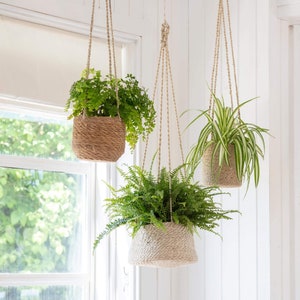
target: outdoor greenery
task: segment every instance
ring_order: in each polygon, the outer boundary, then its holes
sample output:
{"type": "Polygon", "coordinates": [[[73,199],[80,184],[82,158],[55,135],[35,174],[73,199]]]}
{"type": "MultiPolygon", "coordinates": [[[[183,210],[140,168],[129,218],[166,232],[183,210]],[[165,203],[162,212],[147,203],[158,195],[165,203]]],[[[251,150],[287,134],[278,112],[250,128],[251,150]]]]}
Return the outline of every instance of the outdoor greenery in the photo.
{"type": "MultiPolygon", "coordinates": [[[[74,261],[78,262],[74,245],[78,229],[79,212],[78,197],[78,189],[80,178],[76,175],[58,172],[49,172],[45,171],[2,167],[0,173],[0,272],[65,272],[72,271],[74,261]]],[[[14,115],[7,117],[0,114],[0,154],[47,158],[67,160],[74,159],[71,149],[71,137],[72,127],[59,124],[39,121],[30,121],[19,119],[14,115]]],[[[5,299],[20,299],[20,287],[0,288],[0,294],[5,293],[5,299]]],[[[49,296],[42,296],[50,293],[49,288],[43,288],[38,299],[50,299],[49,296]]],[[[59,299],[70,299],[64,297],[66,288],[62,287],[59,293],[59,299]]]]}
{"type": "Polygon", "coordinates": [[[200,229],[216,233],[215,228],[219,225],[218,220],[225,219],[231,219],[230,214],[237,211],[227,210],[223,210],[220,204],[215,202],[213,198],[223,193],[216,187],[201,187],[196,183],[191,183],[191,176],[187,177],[181,175],[182,166],[181,166],[169,173],[164,167],[156,177],[149,171],[144,170],[138,166],[129,166],[127,172],[119,170],[126,183],[122,188],[116,189],[109,185],[113,197],[106,199],[106,209],[110,218],[110,221],[96,239],[93,247],[96,248],[102,238],[118,227],[125,224],[130,231],[133,237],[143,225],[152,224],[160,228],[164,228],[163,222],[171,222],[170,205],[170,196],[172,199],[172,216],[175,223],[185,225],[192,233],[200,229]]]}
{"type": "Polygon", "coordinates": [[[263,128],[251,123],[244,122],[238,115],[240,108],[254,99],[247,100],[239,105],[234,109],[225,105],[224,99],[220,99],[213,95],[215,103],[215,108],[212,115],[209,110],[203,111],[188,125],[190,126],[203,116],[206,118],[207,123],[200,132],[197,143],[192,148],[187,158],[187,162],[193,171],[198,166],[204,153],[209,146],[214,145],[213,156],[219,155],[219,165],[229,164],[229,153],[228,148],[231,143],[234,147],[237,177],[240,180],[246,179],[248,186],[253,174],[254,178],[255,187],[259,184],[260,170],[259,157],[264,158],[265,143],[263,134],[268,133],[268,129],[263,128]]]}
{"type": "Polygon", "coordinates": [[[1,131],[0,142],[0,154],[18,155],[27,156],[50,158],[68,160],[74,160],[76,158],[72,151],[71,147],[72,129],[71,124],[67,126],[57,123],[50,122],[52,123],[37,121],[29,121],[17,118],[15,114],[11,114],[10,117],[0,117],[0,127],[1,131]]]}
{"type": "Polygon", "coordinates": [[[125,79],[117,79],[112,75],[102,76],[100,71],[90,69],[90,78],[86,78],[87,69],[83,71],[81,79],[73,83],[70,92],[70,97],[66,104],[66,111],[72,107],[72,114],[68,117],[71,118],[84,114],[89,117],[94,116],[109,116],[114,117],[119,115],[125,124],[126,128],[126,139],[132,149],[134,148],[140,135],[144,139],[149,133],[153,131],[155,123],[155,112],[153,103],[149,98],[145,89],[139,86],[139,83],[132,74],[128,74],[125,79]],[[116,94],[116,87],[118,91],[116,94]]]}

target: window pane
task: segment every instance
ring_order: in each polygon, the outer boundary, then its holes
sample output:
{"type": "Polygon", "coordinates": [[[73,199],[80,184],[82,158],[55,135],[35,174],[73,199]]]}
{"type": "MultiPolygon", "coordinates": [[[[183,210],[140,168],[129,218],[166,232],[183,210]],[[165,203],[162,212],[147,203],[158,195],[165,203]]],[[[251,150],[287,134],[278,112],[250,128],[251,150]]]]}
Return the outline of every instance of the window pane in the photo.
{"type": "Polygon", "coordinates": [[[35,118],[24,115],[19,115],[14,113],[0,112],[0,154],[15,155],[49,158],[67,160],[76,160],[75,156],[72,151],[71,145],[72,133],[72,123],[70,122],[56,121],[43,118],[35,118]]]}
{"type": "Polygon", "coordinates": [[[85,183],[85,176],[55,172],[6,168],[0,168],[0,272],[82,272],[82,262],[82,222],[83,210],[81,206],[81,200],[85,183]]]}
{"type": "Polygon", "coordinates": [[[81,287],[77,286],[41,286],[39,287],[12,287],[0,288],[0,300],[78,300],[83,299],[83,291],[81,287]]]}

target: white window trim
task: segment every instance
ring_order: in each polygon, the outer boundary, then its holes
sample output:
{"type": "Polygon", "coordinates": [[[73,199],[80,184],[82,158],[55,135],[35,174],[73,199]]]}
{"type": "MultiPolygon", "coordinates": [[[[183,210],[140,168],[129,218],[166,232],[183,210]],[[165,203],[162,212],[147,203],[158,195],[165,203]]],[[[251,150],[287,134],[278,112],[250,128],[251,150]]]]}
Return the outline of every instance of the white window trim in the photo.
{"type": "MultiPolygon", "coordinates": [[[[95,163],[87,162],[82,162],[64,161],[44,158],[28,157],[13,155],[0,155],[0,167],[14,168],[33,169],[54,172],[63,172],[71,174],[85,175],[90,184],[87,188],[87,198],[93,201],[87,201],[85,217],[86,222],[82,231],[86,232],[83,242],[92,245],[94,221],[91,217],[91,212],[94,211],[95,203],[95,184],[93,178],[95,178],[95,163]]],[[[11,286],[55,285],[81,285],[86,287],[83,291],[85,299],[94,299],[94,279],[92,275],[94,272],[94,264],[92,259],[89,259],[89,254],[85,247],[83,255],[83,262],[84,270],[80,273],[35,273],[31,274],[27,273],[14,274],[6,273],[0,273],[0,286],[4,287],[11,286]]],[[[0,95],[0,109],[11,112],[18,112],[27,113],[40,116],[47,118],[51,117],[66,120],[66,113],[59,107],[39,104],[26,100],[10,101],[9,97],[0,95]]]]}
{"type": "MultiPolygon", "coordinates": [[[[115,252],[112,242],[115,238],[113,233],[111,237],[102,242],[101,250],[97,250],[94,256],[92,252],[90,259],[91,267],[89,271],[91,283],[87,300],[98,300],[99,279],[101,282],[101,287],[105,287],[106,291],[101,290],[101,299],[110,300],[116,300],[115,290],[117,286],[114,261],[115,252]],[[105,254],[105,261],[98,258],[105,254]]],[[[0,4],[0,14],[9,17],[19,20],[47,26],[88,36],[89,32],[89,25],[84,23],[61,18],[1,3],[0,4]]],[[[138,79],[141,75],[141,55],[142,49],[141,40],[141,36],[123,32],[115,31],[115,41],[124,45],[122,53],[123,63],[126,59],[126,64],[122,66],[123,76],[127,73],[134,73],[138,79]]],[[[45,105],[38,99],[30,99],[0,94],[0,109],[4,108],[15,111],[20,107],[21,111],[39,111],[45,115],[60,117],[65,120],[67,115],[63,107],[45,105]]],[[[104,216],[102,205],[98,200],[97,189],[95,181],[91,182],[89,197],[96,200],[91,203],[89,210],[89,220],[98,220],[100,216],[104,216]],[[97,215],[96,219],[92,215],[93,213],[97,215]]],[[[129,274],[124,268],[124,276],[129,276],[130,284],[130,300],[134,300],[139,299],[139,268],[134,267],[129,274]]],[[[90,176],[98,177],[100,167],[103,174],[103,167],[93,163],[91,166],[82,164],[81,172],[87,171],[90,176]]],[[[92,238],[99,234],[99,229],[103,228],[106,220],[103,218],[100,223],[89,224],[92,239],[87,242],[93,243],[92,238]]],[[[104,27],[95,26],[93,32],[93,38],[106,38],[106,31],[104,27]]],[[[0,161],[0,165],[3,164],[13,166],[16,161],[5,156],[0,161]]],[[[68,172],[71,173],[80,171],[76,165],[68,161],[68,172]]],[[[106,166],[106,173],[116,172],[115,165],[106,166]]],[[[65,170],[64,162],[57,162],[56,168],[61,168],[61,170],[65,170]]],[[[41,164],[45,166],[43,159],[37,158],[41,164]]],[[[20,157],[21,163],[25,166],[24,158],[20,157]]],[[[138,161],[137,157],[133,157],[133,163],[138,161]]],[[[0,273],[0,282],[3,279],[0,273]]]]}

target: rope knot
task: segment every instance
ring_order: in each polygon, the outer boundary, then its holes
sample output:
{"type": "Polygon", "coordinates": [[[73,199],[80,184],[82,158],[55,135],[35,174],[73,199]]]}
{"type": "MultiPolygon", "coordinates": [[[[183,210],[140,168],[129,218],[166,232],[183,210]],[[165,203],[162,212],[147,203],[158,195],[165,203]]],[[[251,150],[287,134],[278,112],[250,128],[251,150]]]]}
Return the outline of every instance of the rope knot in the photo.
{"type": "Polygon", "coordinates": [[[166,47],[167,46],[169,31],[170,33],[170,27],[169,25],[165,20],[163,24],[162,23],[161,34],[161,43],[163,47],[166,47]]]}

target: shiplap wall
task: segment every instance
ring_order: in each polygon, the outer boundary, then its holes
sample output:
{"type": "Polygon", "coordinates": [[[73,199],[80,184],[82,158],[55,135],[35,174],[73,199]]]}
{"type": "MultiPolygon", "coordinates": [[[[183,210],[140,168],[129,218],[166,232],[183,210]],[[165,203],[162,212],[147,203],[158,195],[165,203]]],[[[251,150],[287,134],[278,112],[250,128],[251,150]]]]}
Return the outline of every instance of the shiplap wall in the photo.
{"type": "MultiPolygon", "coordinates": [[[[268,145],[265,159],[262,163],[261,180],[258,190],[251,185],[246,197],[244,187],[238,190],[230,190],[231,198],[223,200],[223,207],[241,210],[242,216],[235,216],[233,221],[222,222],[221,227],[222,240],[209,234],[202,234],[198,242],[200,259],[198,265],[191,267],[189,272],[190,286],[189,299],[224,299],[228,300],[239,299],[269,299],[269,196],[268,145]]],[[[243,109],[241,113],[244,118],[269,129],[268,111],[269,107],[268,82],[268,26],[269,5],[267,1],[246,1],[230,0],[234,44],[237,64],[238,80],[241,101],[258,96],[257,100],[243,109]]],[[[189,96],[191,108],[206,108],[208,104],[208,94],[207,83],[209,83],[212,65],[216,14],[218,1],[190,1],[189,16],[190,27],[189,60],[190,64],[189,73],[189,96]]],[[[219,93],[228,98],[228,89],[225,76],[226,68],[222,69],[220,75],[219,93]]],[[[191,131],[190,136],[190,145],[195,140],[195,135],[191,131]]]]}
{"type": "Polygon", "coordinates": [[[299,239],[300,235],[299,220],[299,205],[300,201],[299,188],[300,167],[299,156],[299,88],[300,34],[299,30],[300,18],[300,1],[278,0],[272,1],[271,30],[270,34],[271,40],[270,59],[272,63],[270,71],[270,97],[272,104],[270,108],[271,126],[274,130],[275,138],[271,140],[270,163],[270,211],[271,217],[270,221],[271,249],[271,300],[289,299],[296,300],[300,297],[300,284],[299,239]]]}
{"type": "MultiPolygon", "coordinates": [[[[288,27],[285,21],[278,21],[275,3],[258,0],[230,0],[235,50],[236,51],[239,87],[242,101],[259,95],[258,99],[242,111],[243,117],[262,126],[272,128],[275,139],[271,140],[270,157],[268,143],[265,160],[262,164],[261,181],[258,190],[251,185],[245,198],[245,188],[231,192],[233,197],[221,199],[225,208],[238,209],[242,212],[242,216],[235,216],[233,221],[222,222],[220,229],[223,239],[203,232],[196,239],[199,262],[192,266],[171,270],[162,270],[142,268],[138,270],[136,291],[126,292],[121,276],[115,286],[116,292],[112,294],[114,300],[134,299],[139,300],[265,300],[294,300],[299,298],[299,266],[291,270],[299,246],[298,227],[291,227],[288,218],[292,212],[290,206],[281,200],[290,189],[289,181],[290,171],[283,162],[279,166],[277,162],[290,152],[288,148],[282,146],[285,142],[290,143],[283,123],[289,118],[290,108],[282,103],[280,99],[287,96],[288,83],[285,76],[289,77],[285,57],[289,50],[288,27]],[[290,244],[290,234],[293,236],[294,249],[290,244]],[[291,294],[290,284],[298,289],[291,294]],[[271,289],[270,287],[270,254],[271,252],[271,289]],[[272,30],[269,29],[270,14],[272,30]],[[283,63],[278,65],[279,57],[283,63]],[[269,219],[269,202],[271,215],[269,219]],[[292,259],[289,253],[294,253],[292,259]]],[[[217,6],[217,0],[167,0],[167,17],[171,26],[170,45],[176,93],[180,111],[189,108],[206,108],[208,97],[207,83],[210,79],[217,6]]],[[[163,0],[114,0],[114,22],[117,36],[127,37],[126,42],[130,41],[136,49],[137,59],[133,60],[131,67],[145,86],[152,87],[159,44],[160,26],[162,19],[163,0]]],[[[90,15],[90,1],[76,0],[47,1],[47,4],[38,0],[10,0],[0,2],[0,13],[45,24],[61,23],[60,28],[68,27],[68,30],[77,24],[86,32],[90,15]]],[[[104,1],[96,1],[100,7],[97,11],[96,24],[101,32],[105,24],[104,1]]],[[[191,131],[184,134],[185,150],[194,143],[196,136],[191,131]]],[[[226,81],[222,78],[221,83],[222,91],[226,91],[226,81]]],[[[294,211],[298,212],[300,204],[296,202],[294,211]]],[[[297,196],[299,201],[299,190],[295,189],[297,196]]],[[[299,150],[295,144],[294,152],[299,150]]]]}

